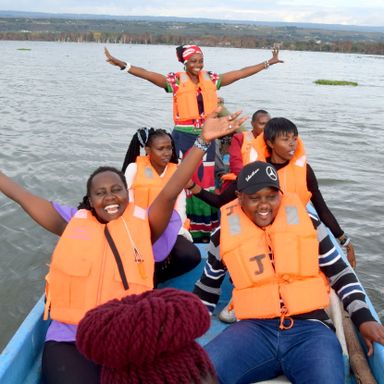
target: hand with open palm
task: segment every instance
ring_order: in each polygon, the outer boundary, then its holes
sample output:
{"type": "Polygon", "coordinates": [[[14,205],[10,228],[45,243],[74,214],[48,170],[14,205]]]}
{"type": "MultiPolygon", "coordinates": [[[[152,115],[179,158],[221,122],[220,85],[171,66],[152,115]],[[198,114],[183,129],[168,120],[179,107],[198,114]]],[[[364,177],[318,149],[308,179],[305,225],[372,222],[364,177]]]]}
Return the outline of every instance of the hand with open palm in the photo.
{"type": "Polygon", "coordinates": [[[213,140],[232,133],[236,131],[243,124],[247,117],[240,117],[241,111],[236,112],[224,117],[218,117],[221,107],[218,107],[212,114],[208,116],[204,123],[202,127],[201,136],[207,143],[213,140]]]}

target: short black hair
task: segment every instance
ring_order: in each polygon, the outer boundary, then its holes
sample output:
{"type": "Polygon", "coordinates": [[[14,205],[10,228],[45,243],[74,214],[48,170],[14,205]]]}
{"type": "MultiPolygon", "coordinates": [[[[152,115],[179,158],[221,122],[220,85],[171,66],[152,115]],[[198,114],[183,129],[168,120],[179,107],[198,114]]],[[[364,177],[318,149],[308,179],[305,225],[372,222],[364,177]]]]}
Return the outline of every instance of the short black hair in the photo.
{"type": "Polygon", "coordinates": [[[270,114],[265,110],[260,109],[253,113],[251,121],[253,121],[251,122],[255,121],[259,114],[270,114]]]}
{"type": "Polygon", "coordinates": [[[176,55],[179,62],[184,63],[183,53],[185,49],[184,46],[185,45],[181,45],[177,47],[176,48],[176,55]]]}
{"type": "Polygon", "coordinates": [[[79,204],[77,208],[80,209],[85,209],[89,210],[93,212],[93,210],[91,206],[90,207],[89,199],[93,178],[97,175],[104,172],[112,172],[118,175],[123,183],[126,189],[128,189],[126,179],[124,173],[118,169],[114,167],[110,166],[101,166],[96,169],[89,177],[87,181],[86,188],[86,194],[83,198],[83,199],[79,204]]]}
{"type": "Polygon", "coordinates": [[[272,144],[277,137],[282,135],[286,135],[292,133],[296,136],[298,136],[298,130],[295,124],[291,121],[285,118],[281,117],[276,117],[269,120],[264,129],[263,136],[266,144],[269,140],[272,144]]]}

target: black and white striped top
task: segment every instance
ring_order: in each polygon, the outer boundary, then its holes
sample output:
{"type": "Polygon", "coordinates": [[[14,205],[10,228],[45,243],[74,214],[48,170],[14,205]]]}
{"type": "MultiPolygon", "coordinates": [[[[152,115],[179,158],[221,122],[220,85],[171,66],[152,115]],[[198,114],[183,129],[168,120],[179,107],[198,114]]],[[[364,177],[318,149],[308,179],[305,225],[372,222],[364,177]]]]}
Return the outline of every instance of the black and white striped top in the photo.
{"type": "MultiPolygon", "coordinates": [[[[323,223],[315,216],[309,213],[309,215],[317,232],[317,236],[319,243],[319,264],[321,270],[329,280],[331,286],[335,291],[339,297],[354,323],[358,328],[361,323],[368,321],[375,321],[371,313],[365,300],[365,295],[363,289],[351,267],[345,262],[342,256],[332,242],[323,223]]],[[[221,285],[227,272],[227,268],[221,260],[220,255],[220,228],[216,228],[218,229],[212,234],[208,250],[208,258],[202,275],[195,285],[194,293],[198,295],[211,313],[213,312],[219,299],[221,290],[221,285]]],[[[332,325],[326,313],[323,309],[321,309],[307,313],[293,316],[293,318],[320,320],[331,327],[332,325]]]]}

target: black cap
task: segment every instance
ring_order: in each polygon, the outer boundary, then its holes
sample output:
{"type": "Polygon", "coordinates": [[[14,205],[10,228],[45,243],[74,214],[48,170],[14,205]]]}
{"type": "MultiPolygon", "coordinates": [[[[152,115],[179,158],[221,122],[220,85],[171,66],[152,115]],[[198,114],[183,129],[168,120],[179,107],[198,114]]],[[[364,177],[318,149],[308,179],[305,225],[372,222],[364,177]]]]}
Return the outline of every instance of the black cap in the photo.
{"type": "Polygon", "coordinates": [[[259,161],[255,161],[246,165],[240,172],[237,179],[237,190],[246,194],[253,194],[266,187],[271,187],[280,190],[278,175],[276,170],[271,164],[259,161]]]}

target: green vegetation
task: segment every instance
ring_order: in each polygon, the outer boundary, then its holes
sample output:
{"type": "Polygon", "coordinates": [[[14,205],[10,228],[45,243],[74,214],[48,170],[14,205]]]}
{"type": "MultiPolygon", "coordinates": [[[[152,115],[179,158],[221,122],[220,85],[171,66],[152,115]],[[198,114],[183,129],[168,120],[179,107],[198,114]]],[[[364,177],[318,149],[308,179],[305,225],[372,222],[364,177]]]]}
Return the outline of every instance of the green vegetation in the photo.
{"type": "Polygon", "coordinates": [[[17,50],[22,51],[29,51],[32,49],[30,48],[17,48],[17,50]]]}
{"type": "Polygon", "coordinates": [[[270,26],[251,24],[244,22],[228,22],[182,21],[126,20],[108,19],[85,19],[8,17],[0,17],[0,40],[41,41],[72,42],[86,42],[132,44],[157,44],[176,45],[193,43],[204,46],[209,46],[243,48],[270,48],[276,43],[284,50],[333,52],[375,54],[384,55],[384,32],[370,32],[318,29],[314,28],[304,28],[293,26],[270,26]]]}
{"type": "Polygon", "coordinates": [[[356,82],[347,81],[329,80],[324,79],[320,79],[313,82],[316,84],[323,85],[332,85],[349,86],[358,86],[358,83],[356,82]]]}

